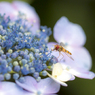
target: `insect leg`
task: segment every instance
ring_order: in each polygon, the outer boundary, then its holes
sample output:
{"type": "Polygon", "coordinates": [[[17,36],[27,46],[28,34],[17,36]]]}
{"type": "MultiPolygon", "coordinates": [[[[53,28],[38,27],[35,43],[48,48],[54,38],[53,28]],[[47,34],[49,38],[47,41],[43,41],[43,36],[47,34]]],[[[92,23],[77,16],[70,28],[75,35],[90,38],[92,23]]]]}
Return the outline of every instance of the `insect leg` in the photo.
{"type": "Polygon", "coordinates": [[[61,54],[61,52],[59,52],[59,56],[56,58],[59,58],[61,54]]]}
{"type": "Polygon", "coordinates": [[[59,60],[61,61],[64,57],[64,56],[60,51],[60,53],[63,57],[59,60]]]}

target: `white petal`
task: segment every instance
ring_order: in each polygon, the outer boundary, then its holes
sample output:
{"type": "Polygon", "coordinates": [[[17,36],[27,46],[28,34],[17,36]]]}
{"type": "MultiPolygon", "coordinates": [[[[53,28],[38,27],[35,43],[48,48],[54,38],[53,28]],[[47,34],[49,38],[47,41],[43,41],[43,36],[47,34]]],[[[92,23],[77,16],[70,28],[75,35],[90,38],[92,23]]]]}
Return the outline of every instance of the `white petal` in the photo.
{"type": "Polygon", "coordinates": [[[51,75],[47,72],[48,76],[58,83],[62,85],[63,86],[69,86],[67,84],[57,79],[51,75]]]}
{"type": "Polygon", "coordinates": [[[65,81],[64,82],[71,80],[69,79],[73,80],[74,78],[74,77],[71,73],[67,72],[66,66],[64,65],[66,67],[62,67],[64,66],[60,63],[57,63],[53,65],[52,76],[55,76],[53,77],[57,76],[57,79],[61,81],[65,81]]]}
{"type": "Polygon", "coordinates": [[[77,46],[81,46],[85,44],[86,38],[85,34],[81,26],[80,25],[69,22],[67,18],[65,17],[61,17],[57,22],[54,27],[54,37],[56,41],[60,43],[61,42],[69,44],[67,45],[77,46]]]}
{"type": "Polygon", "coordinates": [[[38,84],[38,91],[40,91],[44,94],[46,94],[57,93],[60,89],[60,84],[56,82],[50,78],[44,78],[46,79],[42,79],[38,84]]]}
{"type": "Polygon", "coordinates": [[[72,76],[70,80],[69,81],[75,80],[75,76],[72,76]]]}
{"type": "Polygon", "coordinates": [[[65,71],[63,71],[61,75],[57,77],[57,79],[65,82],[70,80],[70,79],[74,78],[73,75],[65,71]]]}
{"type": "Polygon", "coordinates": [[[60,76],[62,74],[63,70],[62,65],[59,63],[55,63],[57,64],[53,64],[52,76],[57,76],[55,75],[60,76]]]}

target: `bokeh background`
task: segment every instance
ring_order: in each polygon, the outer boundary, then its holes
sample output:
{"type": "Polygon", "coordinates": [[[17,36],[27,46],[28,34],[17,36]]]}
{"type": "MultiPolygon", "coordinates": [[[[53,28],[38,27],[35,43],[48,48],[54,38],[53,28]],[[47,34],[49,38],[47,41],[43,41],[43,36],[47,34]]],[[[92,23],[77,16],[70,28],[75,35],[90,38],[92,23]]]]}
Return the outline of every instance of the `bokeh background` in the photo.
{"type": "MultiPolygon", "coordinates": [[[[36,9],[37,12],[39,16],[41,21],[41,25],[46,25],[52,29],[53,31],[53,28],[56,22],[60,17],[65,16],[72,22],[75,23],[80,24],[84,30],[86,35],[87,39],[85,46],[89,51],[92,57],[92,67],[91,71],[95,72],[95,0],[21,0],[27,2],[36,9]]],[[[69,87],[61,87],[60,91],[59,91],[58,95],[95,95],[95,79],[91,80],[82,79],[78,78],[77,77],[74,81],[68,82],[69,87]]],[[[50,36],[50,41],[55,41],[53,37],[54,36],[50,36]]],[[[13,0],[2,0],[5,1],[10,1],[10,2],[13,0]]],[[[81,40],[81,37],[80,38],[81,40]]]]}

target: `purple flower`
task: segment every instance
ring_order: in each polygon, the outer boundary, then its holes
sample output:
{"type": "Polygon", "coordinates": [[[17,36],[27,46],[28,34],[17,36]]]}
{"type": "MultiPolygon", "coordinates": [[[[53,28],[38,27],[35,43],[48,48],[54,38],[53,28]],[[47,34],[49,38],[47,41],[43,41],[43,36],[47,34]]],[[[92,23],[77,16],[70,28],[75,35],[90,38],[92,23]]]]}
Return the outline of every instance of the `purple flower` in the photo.
{"type": "Polygon", "coordinates": [[[60,84],[54,81],[50,78],[41,79],[40,83],[39,81],[38,83],[33,77],[28,76],[24,77],[25,78],[25,82],[23,83],[22,83],[17,80],[16,83],[27,92],[23,92],[25,93],[22,95],[53,95],[53,93],[57,93],[58,92],[60,88],[60,84]]]}
{"type": "Polygon", "coordinates": [[[26,17],[29,21],[32,25],[33,24],[32,32],[33,31],[34,32],[39,29],[40,25],[40,21],[39,17],[36,12],[34,8],[27,3],[20,1],[13,1],[12,3],[6,2],[0,2],[0,14],[4,14],[5,13],[7,18],[7,16],[10,16],[11,20],[13,20],[17,18],[18,14],[18,12],[24,13],[26,17]],[[5,8],[6,7],[8,8],[5,8]]]}
{"type": "MultiPolygon", "coordinates": [[[[71,66],[75,66],[75,65],[86,70],[90,70],[92,65],[92,60],[90,55],[87,49],[84,47],[82,46],[84,45],[86,41],[86,37],[84,32],[81,26],[77,24],[75,24],[71,22],[65,17],[61,17],[57,22],[54,27],[54,37],[55,39],[58,43],[57,43],[53,42],[48,43],[48,47],[51,49],[53,46],[54,45],[55,45],[61,42],[65,43],[64,44],[64,48],[72,53],[72,57],[74,60],[74,61],[70,59],[67,55],[62,52],[64,56],[65,61],[65,63],[71,65],[71,66]]],[[[60,52],[57,52],[53,51],[52,54],[53,55],[57,57],[58,57],[59,53],[60,52]]],[[[59,57],[62,58],[63,56],[59,57]]]]}

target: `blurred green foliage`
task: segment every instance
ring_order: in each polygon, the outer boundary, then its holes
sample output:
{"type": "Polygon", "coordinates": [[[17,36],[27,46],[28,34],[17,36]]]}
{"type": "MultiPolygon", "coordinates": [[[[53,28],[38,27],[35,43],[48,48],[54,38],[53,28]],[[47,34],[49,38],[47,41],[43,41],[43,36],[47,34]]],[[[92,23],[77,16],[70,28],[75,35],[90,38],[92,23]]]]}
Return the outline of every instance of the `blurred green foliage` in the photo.
{"type": "Polygon", "coordinates": [[[31,3],[35,0],[0,0],[0,2],[3,1],[9,2],[16,1],[23,1],[29,3],[31,3]]]}
{"type": "MultiPolygon", "coordinates": [[[[39,16],[41,21],[41,25],[47,25],[47,26],[52,28],[52,31],[57,20],[62,16],[66,16],[71,22],[75,23],[80,24],[83,28],[87,37],[87,40],[85,46],[89,51],[92,57],[92,65],[93,65],[91,70],[94,72],[95,72],[95,42],[95,24],[95,0],[23,0],[21,1],[25,1],[31,4],[36,10],[39,16]]],[[[63,87],[61,86],[60,92],[57,94],[62,95],[95,95],[95,79],[91,80],[82,79],[76,78],[74,81],[68,82],[69,87],[63,87]]],[[[55,41],[52,34],[51,38],[50,36],[50,41],[55,41]]],[[[10,1],[10,2],[13,0],[2,0],[5,1],[10,1]]],[[[81,37],[80,38],[81,40],[81,37]]]]}

